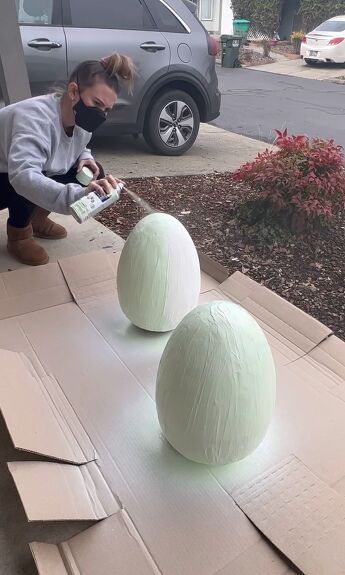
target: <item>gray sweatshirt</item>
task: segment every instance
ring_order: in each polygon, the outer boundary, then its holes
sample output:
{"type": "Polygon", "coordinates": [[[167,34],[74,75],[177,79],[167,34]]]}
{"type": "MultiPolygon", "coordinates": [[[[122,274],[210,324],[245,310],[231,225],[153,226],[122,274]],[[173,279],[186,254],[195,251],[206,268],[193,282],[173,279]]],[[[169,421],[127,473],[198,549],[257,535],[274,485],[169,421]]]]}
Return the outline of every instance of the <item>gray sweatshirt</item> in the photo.
{"type": "Polygon", "coordinates": [[[35,204],[50,211],[69,215],[69,206],[84,195],[84,190],[80,185],[71,183],[66,185],[51,180],[48,176],[66,174],[73,165],[79,160],[92,158],[91,152],[86,147],[91,137],[90,133],[75,125],[72,137],[67,136],[62,125],[60,107],[60,98],[55,94],[51,94],[28,99],[0,109],[0,173],[8,173],[10,183],[18,194],[23,196],[35,204]]]}

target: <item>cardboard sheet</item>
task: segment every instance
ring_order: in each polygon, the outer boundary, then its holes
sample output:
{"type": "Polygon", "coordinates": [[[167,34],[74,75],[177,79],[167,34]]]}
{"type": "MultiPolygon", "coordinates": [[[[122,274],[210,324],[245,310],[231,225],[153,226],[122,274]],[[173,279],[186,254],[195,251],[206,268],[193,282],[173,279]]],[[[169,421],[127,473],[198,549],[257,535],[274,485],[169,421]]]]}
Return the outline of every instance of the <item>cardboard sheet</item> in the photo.
{"type": "Polygon", "coordinates": [[[116,270],[118,259],[111,258],[104,252],[91,252],[75,257],[68,258],[59,262],[66,281],[75,301],[81,305],[90,301],[98,300],[114,293],[116,289],[116,270]],[[75,268],[75,261],[78,261],[77,274],[75,268]]]}
{"type": "Polygon", "coordinates": [[[242,489],[234,492],[233,496],[239,506],[255,525],[306,575],[339,575],[345,573],[345,499],[339,495],[310,471],[301,461],[294,457],[290,457],[242,489]]]}
{"type": "Polygon", "coordinates": [[[261,539],[258,543],[249,548],[228,565],[219,571],[216,575],[290,575],[297,574],[297,571],[293,568],[289,568],[286,561],[277,551],[273,546],[267,543],[267,541],[261,539]]]}
{"type": "Polygon", "coordinates": [[[58,545],[32,543],[31,548],[39,575],[114,575],[118,573],[122,575],[159,575],[159,571],[142,541],[128,515],[124,510],[120,511],[109,518],[65,542],[58,545]]]}
{"type": "MultiPolygon", "coordinates": [[[[152,400],[87,318],[75,305],[68,304],[63,308],[51,308],[21,317],[23,331],[48,372],[54,373],[83,424],[87,422],[86,429],[99,456],[100,469],[110,488],[130,514],[139,532],[162,571],[168,574],[180,573],[205,575],[215,572],[257,541],[260,536],[206,469],[186,461],[168,446],[161,435],[154,404],[152,400]],[[73,349],[73,358],[66,362],[66,349],[73,349]],[[41,331],[44,324],[50,335],[48,340],[41,331]],[[214,549],[214,554],[209,554],[209,545],[214,549]]],[[[51,517],[57,513],[54,507],[51,513],[47,508],[45,513],[51,517]]]]}
{"type": "MultiPolygon", "coordinates": [[[[228,275],[226,268],[208,256],[198,251],[199,260],[203,279],[214,287],[215,285],[225,281],[228,275]]],[[[201,292],[206,291],[202,286],[201,292]]]]}
{"type": "Polygon", "coordinates": [[[119,510],[119,505],[109,488],[95,462],[79,466],[45,462],[26,462],[10,462],[8,466],[16,485],[29,521],[90,520],[97,520],[105,518],[119,510]]]}
{"type": "Polygon", "coordinates": [[[311,351],[331,334],[331,330],[316,320],[271,291],[240,272],[236,272],[220,285],[220,290],[224,292],[230,298],[237,301],[253,315],[281,336],[286,344],[292,344],[293,349],[299,348],[302,355],[311,351]]]}
{"type": "Polygon", "coordinates": [[[231,494],[243,484],[253,480],[272,466],[278,464],[292,453],[299,457],[317,476],[331,486],[345,476],[345,423],[344,401],[335,396],[333,389],[333,373],[326,374],[323,367],[319,367],[317,363],[307,356],[285,365],[277,366],[277,378],[278,382],[276,407],[272,422],[264,440],[257,450],[243,461],[236,463],[232,474],[225,468],[215,468],[212,472],[224,489],[231,494]],[[325,383],[330,383],[330,389],[325,383]]]}
{"type": "MultiPolygon", "coordinates": [[[[215,279],[204,275],[201,302],[230,297],[242,302],[255,316],[265,331],[276,362],[278,378],[278,395],[275,415],[265,440],[255,452],[242,462],[220,468],[209,468],[187,461],[170,447],[161,435],[154,403],[155,381],[158,364],[169,334],[148,334],[131,326],[119,308],[115,281],[116,259],[110,260],[103,252],[62,261],[59,269],[54,268],[55,282],[67,292],[66,302],[53,297],[46,307],[38,307],[37,297],[25,310],[0,321],[0,347],[25,354],[31,362],[23,361],[32,379],[26,374],[16,384],[22,387],[28,379],[33,392],[32,410],[39,404],[44,413],[54,412],[51,405],[70,406],[58,409],[62,422],[73,420],[79,431],[68,436],[68,443],[78,436],[71,453],[80,447],[79,434],[83,429],[92,447],[80,449],[86,458],[97,451],[98,460],[81,466],[36,462],[10,464],[13,475],[30,518],[51,518],[69,514],[75,518],[99,518],[103,512],[91,500],[90,492],[101,502],[98,481],[92,480],[93,490],[88,489],[82,469],[95,468],[103,479],[116,506],[116,517],[123,508],[138,535],[141,549],[145,549],[162,575],[285,575],[295,571],[261,535],[261,515],[251,518],[251,508],[243,512],[232,498],[248,482],[257,480],[293,453],[321,484],[342,499],[342,485],[345,480],[345,401],[339,341],[334,343],[328,329],[241,274],[235,274],[220,287],[215,279]],[[48,485],[44,491],[45,500],[39,500],[39,489],[33,486],[43,482],[48,485]],[[318,360],[318,353],[324,353],[326,343],[330,360],[318,360]],[[48,398],[48,411],[43,401],[48,398]]],[[[10,403],[10,391],[7,385],[4,401],[0,393],[0,408],[6,407],[9,428],[20,434],[20,415],[24,410],[15,408],[24,396],[18,391],[16,402],[10,403]]],[[[66,449],[59,434],[60,424],[50,426],[51,441],[42,450],[47,456],[67,460],[57,453],[66,449]]],[[[37,565],[45,557],[60,557],[66,566],[62,549],[35,546],[37,565]]],[[[294,563],[302,559],[281,539],[272,534],[271,542],[294,563]]],[[[26,277],[18,276],[18,282],[24,283],[29,294],[39,282],[32,269],[26,277]]],[[[112,547],[109,543],[102,555],[102,574],[110,565],[114,572],[112,547]]],[[[25,449],[35,451],[42,439],[34,438],[25,441],[25,449]]],[[[82,534],[84,545],[97,540],[91,528],[82,534]]],[[[110,517],[98,523],[111,538],[110,517]]],[[[340,526],[344,521],[332,506],[330,516],[340,526]]],[[[315,548],[314,561],[322,563],[324,550],[315,548]]],[[[87,564],[78,562],[79,575],[89,575],[87,564]]],[[[313,532],[310,516],[302,528],[313,532]]],[[[105,516],[115,512],[102,503],[105,516]]],[[[15,285],[17,272],[13,272],[14,293],[20,289],[15,285]]],[[[118,565],[126,565],[126,559],[121,557],[118,565]]],[[[3,292],[3,310],[7,295],[3,292]]],[[[36,433],[43,434],[39,424],[36,433]]],[[[283,514],[280,523],[284,532],[283,514]]]]}
{"type": "Polygon", "coordinates": [[[342,386],[345,380],[345,342],[333,335],[331,335],[317,347],[313,349],[309,356],[316,360],[315,361],[325,367],[333,372],[338,377],[335,381],[336,384],[342,386]]]}
{"type": "Polygon", "coordinates": [[[96,452],[90,440],[72,408],[55,380],[45,374],[41,379],[25,355],[0,349],[1,378],[0,383],[0,408],[12,439],[13,443],[16,448],[74,463],[85,463],[96,459],[96,452]]]}
{"type": "Polygon", "coordinates": [[[0,274],[0,319],[3,319],[20,315],[36,310],[43,309],[72,301],[72,297],[69,289],[64,279],[58,263],[53,263],[33,269],[23,269],[0,274]]]}

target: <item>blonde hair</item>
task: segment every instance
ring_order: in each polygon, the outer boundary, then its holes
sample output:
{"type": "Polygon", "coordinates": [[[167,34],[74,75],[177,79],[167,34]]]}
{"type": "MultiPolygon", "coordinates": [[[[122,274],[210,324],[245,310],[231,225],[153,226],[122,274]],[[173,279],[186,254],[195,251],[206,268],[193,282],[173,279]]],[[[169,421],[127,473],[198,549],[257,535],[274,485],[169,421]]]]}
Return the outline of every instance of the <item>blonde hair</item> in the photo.
{"type": "Polygon", "coordinates": [[[121,83],[124,82],[127,86],[129,93],[132,93],[135,73],[135,68],[131,58],[121,54],[115,53],[100,60],[90,60],[82,62],[74,69],[69,79],[69,82],[76,82],[81,89],[92,86],[99,81],[103,81],[117,93],[119,92],[121,83]]]}
{"type": "Polygon", "coordinates": [[[107,75],[111,78],[115,76],[120,78],[127,83],[128,89],[132,93],[135,72],[135,68],[132,59],[124,55],[116,53],[104,58],[100,61],[104,68],[107,75]]]}

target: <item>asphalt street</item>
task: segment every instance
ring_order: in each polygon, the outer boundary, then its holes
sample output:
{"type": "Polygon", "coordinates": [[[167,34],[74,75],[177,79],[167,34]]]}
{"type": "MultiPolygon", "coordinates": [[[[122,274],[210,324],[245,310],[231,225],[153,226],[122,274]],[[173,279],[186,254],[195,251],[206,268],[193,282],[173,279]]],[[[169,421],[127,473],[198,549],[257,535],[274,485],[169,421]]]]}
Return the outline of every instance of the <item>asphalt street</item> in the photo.
{"type": "Polygon", "coordinates": [[[287,128],[290,134],[302,134],[334,139],[338,143],[345,147],[345,85],[339,85],[332,82],[306,79],[246,69],[224,69],[219,67],[218,72],[219,83],[222,96],[221,115],[212,123],[227,130],[267,142],[273,142],[275,135],[274,130],[287,128]]]}

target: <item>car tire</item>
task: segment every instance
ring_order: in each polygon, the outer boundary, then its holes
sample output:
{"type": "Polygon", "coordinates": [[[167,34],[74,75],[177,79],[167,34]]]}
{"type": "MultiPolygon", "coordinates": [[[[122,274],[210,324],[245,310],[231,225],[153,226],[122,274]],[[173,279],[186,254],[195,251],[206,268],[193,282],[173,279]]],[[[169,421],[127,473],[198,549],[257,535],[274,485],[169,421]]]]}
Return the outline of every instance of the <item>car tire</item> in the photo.
{"type": "Polygon", "coordinates": [[[318,62],[317,61],[306,58],[304,60],[306,64],[310,66],[314,66],[314,67],[318,65],[318,62]]]}
{"type": "Polygon", "coordinates": [[[194,143],[198,134],[200,125],[200,117],[197,105],[193,98],[186,92],[178,90],[169,90],[158,97],[152,104],[147,113],[143,135],[148,145],[158,154],[169,156],[178,156],[184,154],[194,143]]]}

